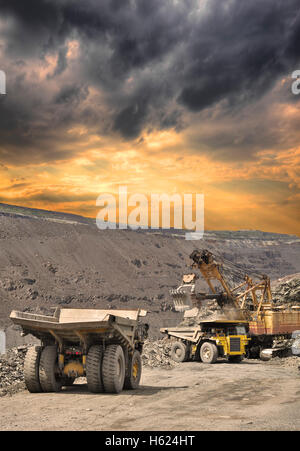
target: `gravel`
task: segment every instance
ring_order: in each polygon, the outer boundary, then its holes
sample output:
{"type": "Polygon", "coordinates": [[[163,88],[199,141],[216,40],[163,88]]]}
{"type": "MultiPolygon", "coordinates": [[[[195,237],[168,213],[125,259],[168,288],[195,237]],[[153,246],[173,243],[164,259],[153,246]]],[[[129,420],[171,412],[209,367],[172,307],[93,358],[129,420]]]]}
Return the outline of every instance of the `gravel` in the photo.
{"type": "Polygon", "coordinates": [[[143,365],[151,368],[162,367],[166,369],[171,369],[180,364],[171,359],[170,354],[172,343],[172,341],[166,338],[154,341],[149,340],[145,341],[142,355],[143,365]]]}
{"type": "Polygon", "coordinates": [[[282,305],[291,306],[300,304],[300,274],[294,274],[296,275],[289,276],[278,280],[276,285],[272,288],[273,297],[276,305],[282,305]]]}
{"type": "MultiPolygon", "coordinates": [[[[23,346],[15,347],[8,350],[6,354],[0,356],[0,397],[8,395],[12,395],[17,392],[25,390],[23,367],[26,353],[30,345],[25,345],[23,346]]],[[[165,338],[164,339],[155,341],[147,340],[145,342],[142,356],[143,366],[150,368],[161,368],[171,370],[180,364],[172,360],[170,356],[172,341],[165,338]]],[[[291,368],[298,367],[300,371],[300,358],[296,356],[282,357],[274,357],[269,361],[262,363],[268,365],[278,365],[282,367],[291,368]]],[[[81,378],[75,381],[78,383],[83,381],[86,382],[86,378],[81,378]]]]}
{"type": "Polygon", "coordinates": [[[0,356],[0,397],[8,394],[12,394],[18,391],[25,389],[24,377],[23,370],[24,361],[28,346],[20,346],[8,350],[5,354],[0,356]]]}

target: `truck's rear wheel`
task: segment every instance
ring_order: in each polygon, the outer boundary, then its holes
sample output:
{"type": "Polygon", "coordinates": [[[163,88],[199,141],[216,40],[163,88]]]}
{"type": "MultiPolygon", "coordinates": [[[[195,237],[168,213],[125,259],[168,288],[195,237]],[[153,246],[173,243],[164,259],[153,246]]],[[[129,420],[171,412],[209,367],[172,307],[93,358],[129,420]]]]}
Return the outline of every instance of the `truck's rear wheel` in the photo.
{"type": "Polygon", "coordinates": [[[58,355],[57,348],[54,344],[50,346],[46,346],[42,351],[40,359],[39,372],[39,376],[41,387],[44,392],[57,392],[61,390],[63,379],[58,371],[58,355]]]}
{"type": "Polygon", "coordinates": [[[94,345],[90,347],[87,355],[86,368],[86,373],[88,388],[88,390],[94,393],[99,393],[104,391],[101,372],[102,367],[103,353],[103,347],[100,345],[94,345]]]}
{"type": "Polygon", "coordinates": [[[42,350],[42,346],[34,346],[29,348],[26,354],[24,364],[24,371],[25,385],[29,392],[33,393],[37,393],[42,392],[42,388],[40,383],[39,374],[39,370],[40,358],[42,350]]]}
{"type": "Polygon", "coordinates": [[[137,389],[139,385],[141,377],[142,371],[142,361],[140,353],[136,350],[135,350],[132,356],[129,361],[129,372],[128,376],[125,377],[124,386],[125,389],[137,389]]]}
{"type": "Polygon", "coordinates": [[[201,345],[200,352],[200,357],[202,362],[204,363],[208,363],[210,364],[215,363],[218,357],[218,350],[215,344],[210,342],[205,342],[201,345]]]}
{"type": "Polygon", "coordinates": [[[125,359],[123,350],[120,345],[108,345],[104,353],[102,368],[102,375],[104,388],[106,392],[111,393],[117,393],[121,392],[124,386],[125,374],[125,359]]]}
{"type": "Polygon", "coordinates": [[[187,360],[188,358],[188,349],[186,345],[182,342],[181,341],[177,341],[173,343],[171,349],[171,357],[174,361],[179,362],[183,362],[187,360]]]}

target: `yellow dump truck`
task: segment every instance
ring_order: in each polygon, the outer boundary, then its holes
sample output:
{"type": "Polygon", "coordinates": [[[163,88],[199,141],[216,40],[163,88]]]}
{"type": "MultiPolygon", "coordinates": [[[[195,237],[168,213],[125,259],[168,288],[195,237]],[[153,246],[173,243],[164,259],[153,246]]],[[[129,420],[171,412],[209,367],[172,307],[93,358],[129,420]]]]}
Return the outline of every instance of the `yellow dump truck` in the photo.
{"type": "Polygon", "coordinates": [[[229,362],[236,363],[240,362],[246,354],[247,345],[250,339],[247,337],[248,325],[247,321],[218,320],[212,321],[206,321],[204,320],[195,326],[182,326],[165,328],[161,328],[160,331],[168,336],[168,338],[175,338],[171,348],[171,356],[174,361],[179,362],[190,360],[199,360],[205,363],[215,363],[219,357],[223,357],[227,358],[229,362]]]}
{"type": "Polygon", "coordinates": [[[57,308],[52,316],[12,311],[10,317],[13,323],[22,327],[22,335],[31,334],[40,340],[42,345],[29,348],[24,363],[24,372],[26,388],[31,392],[58,392],[64,386],[72,385],[76,377],[86,377],[89,391],[96,393],[103,392],[118,393],[124,389],[135,389],[139,386],[142,369],[142,361],[141,356],[144,340],[147,336],[148,325],[141,322],[141,318],[146,316],[147,312],[142,310],[61,309],[57,308]]]}

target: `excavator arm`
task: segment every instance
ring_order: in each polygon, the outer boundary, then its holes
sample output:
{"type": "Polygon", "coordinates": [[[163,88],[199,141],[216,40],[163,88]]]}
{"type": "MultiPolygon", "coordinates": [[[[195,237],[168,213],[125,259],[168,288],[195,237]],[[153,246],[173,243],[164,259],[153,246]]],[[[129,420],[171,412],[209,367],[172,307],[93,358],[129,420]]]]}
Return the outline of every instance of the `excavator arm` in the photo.
{"type": "Polygon", "coordinates": [[[215,260],[212,253],[207,250],[195,250],[191,253],[190,257],[193,262],[191,267],[199,270],[202,276],[210,289],[210,293],[195,292],[195,285],[198,275],[194,273],[184,275],[182,283],[177,289],[171,291],[176,311],[183,311],[201,306],[201,301],[214,298],[220,307],[227,305],[240,310],[246,311],[246,301],[249,297],[252,305],[251,310],[257,310],[257,314],[264,305],[272,306],[272,298],[270,286],[270,279],[265,275],[261,276],[261,281],[254,283],[248,275],[245,275],[244,282],[232,289],[231,290],[221,271],[222,265],[215,260]],[[221,292],[217,292],[212,282],[218,281],[222,288],[221,292]]]}

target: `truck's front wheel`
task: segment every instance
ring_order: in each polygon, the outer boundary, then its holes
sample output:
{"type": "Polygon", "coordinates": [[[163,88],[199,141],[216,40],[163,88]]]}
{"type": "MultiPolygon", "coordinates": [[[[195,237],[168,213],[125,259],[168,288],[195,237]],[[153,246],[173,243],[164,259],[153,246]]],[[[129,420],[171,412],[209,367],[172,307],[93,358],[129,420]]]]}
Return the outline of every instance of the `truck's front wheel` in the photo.
{"type": "Polygon", "coordinates": [[[211,364],[216,362],[218,357],[218,351],[217,346],[213,343],[209,342],[205,342],[201,345],[200,352],[200,357],[202,362],[211,364]]]}

